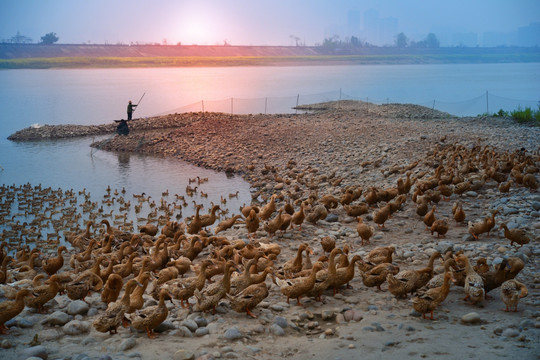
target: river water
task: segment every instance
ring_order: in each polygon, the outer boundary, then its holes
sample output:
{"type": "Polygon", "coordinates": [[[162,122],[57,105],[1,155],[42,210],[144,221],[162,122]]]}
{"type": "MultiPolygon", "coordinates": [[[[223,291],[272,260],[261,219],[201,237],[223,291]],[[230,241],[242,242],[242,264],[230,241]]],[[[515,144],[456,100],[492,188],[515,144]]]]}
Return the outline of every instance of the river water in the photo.
{"type": "MultiPolygon", "coordinates": [[[[34,124],[101,124],[125,117],[127,102],[131,99],[135,104],[145,94],[133,117],[144,117],[173,112],[194,111],[217,111],[237,113],[268,113],[293,112],[294,105],[341,99],[352,99],[383,103],[389,102],[412,103],[433,107],[457,115],[474,115],[488,111],[495,112],[499,109],[512,110],[520,106],[536,107],[540,96],[540,63],[520,63],[514,64],[378,65],[263,67],[189,68],[18,70],[0,70],[0,184],[29,184],[47,187],[90,191],[94,199],[101,199],[109,185],[113,189],[126,188],[126,195],[145,193],[157,201],[166,189],[171,194],[183,195],[190,177],[210,178],[200,189],[209,195],[203,198],[197,193],[194,200],[208,207],[226,197],[230,213],[237,212],[240,205],[250,202],[249,186],[242,179],[195,167],[180,161],[146,156],[108,153],[92,150],[88,146],[95,138],[23,143],[10,142],[6,139],[11,133],[34,124]],[[238,198],[227,198],[228,194],[237,192],[238,198]]],[[[183,216],[191,215],[194,210],[190,207],[183,210],[183,216]]]]}

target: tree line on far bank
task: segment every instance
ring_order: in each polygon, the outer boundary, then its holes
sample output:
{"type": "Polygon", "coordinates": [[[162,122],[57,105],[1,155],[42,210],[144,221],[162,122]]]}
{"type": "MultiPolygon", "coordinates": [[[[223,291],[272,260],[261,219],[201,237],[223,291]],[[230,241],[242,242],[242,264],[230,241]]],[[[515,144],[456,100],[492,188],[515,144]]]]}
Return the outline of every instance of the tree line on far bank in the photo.
{"type": "MultiPolygon", "coordinates": [[[[424,40],[418,41],[412,41],[402,32],[397,34],[393,46],[399,48],[440,48],[440,43],[437,37],[434,33],[429,33],[424,40]]],[[[336,34],[333,37],[325,38],[321,46],[330,49],[342,48],[343,49],[360,48],[379,47],[366,41],[361,41],[358,37],[354,36],[341,40],[336,34]]]]}
{"type": "MultiPolygon", "coordinates": [[[[366,41],[361,41],[357,36],[352,36],[342,41],[338,35],[335,35],[329,38],[325,38],[322,44],[315,44],[328,49],[347,48],[379,47],[375,45],[373,45],[366,41]]],[[[410,47],[411,48],[439,48],[439,41],[434,33],[429,33],[425,39],[421,41],[415,41],[409,40],[407,36],[402,32],[396,35],[394,46],[400,48],[410,47]]],[[[8,39],[4,39],[0,40],[0,43],[17,44],[32,44],[34,40],[17,32],[17,34],[8,39]]],[[[50,45],[58,42],[59,38],[56,33],[50,32],[41,37],[41,40],[38,44],[50,45]]],[[[303,46],[299,38],[292,35],[290,37],[296,40],[296,46],[303,46]]],[[[231,45],[226,41],[223,46],[231,45]]],[[[160,45],[158,43],[150,45],[160,45]]]]}
{"type": "MultiPolygon", "coordinates": [[[[29,37],[20,34],[20,32],[17,32],[17,34],[8,39],[3,39],[0,41],[1,43],[22,44],[29,44],[33,43],[33,40],[29,37]]],[[[50,32],[41,37],[41,41],[38,43],[48,45],[58,42],[59,38],[54,32],[50,32]]]]}

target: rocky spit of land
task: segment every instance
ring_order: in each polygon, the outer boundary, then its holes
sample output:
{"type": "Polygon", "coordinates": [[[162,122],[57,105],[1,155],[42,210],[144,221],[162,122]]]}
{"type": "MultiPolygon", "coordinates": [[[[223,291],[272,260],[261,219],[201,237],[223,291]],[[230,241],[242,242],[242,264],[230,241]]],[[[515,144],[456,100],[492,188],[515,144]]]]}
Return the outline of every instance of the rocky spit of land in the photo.
{"type": "MultiPolygon", "coordinates": [[[[116,136],[92,145],[102,150],[156,154],[179,158],[200,166],[240,174],[253,186],[253,203],[264,206],[275,193],[278,210],[285,202],[292,202],[297,211],[299,201],[331,195],[339,199],[347,188],[361,186],[365,194],[352,204],[364,201],[368,188],[390,189],[408,172],[419,181],[433,176],[438,165],[448,166],[454,158],[456,174],[465,163],[464,154],[470,154],[469,170],[464,177],[478,185],[460,195],[454,194],[436,203],[436,217],[448,219],[449,229],[444,238],[427,231],[412,199],[413,187],[401,208],[380,229],[373,221],[374,207],[361,217],[376,230],[369,243],[362,247],[354,216],[349,216],[342,205],[329,209],[325,219],[270,236],[261,225],[252,243],[278,243],[281,249],[276,268],[293,258],[300,244],[306,241],[314,251],[313,261],[324,254],[320,239],[331,237],[339,248],[350,246],[349,258],[356,254],[362,257],[377,247],[395,245],[394,263],[402,269],[422,269],[433,252],[464,251],[474,264],[482,256],[491,267],[510,257],[520,258],[526,265],[516,278],[527,286],[529,294],[519,302],[518,312],[505,312],[499,288],[489,292],[490,298],[475,306],[463,301],[464,289],[453,285],[447,298],[435,311],[435,320],[424,319],[413,309],[411,299],[396,299],[382,284],[382,291],[364,285],[357,268],[349,287],[334,296],[330,290],[324,293],[322,302],[302,297],[303,306],[287,304],[286,298],[268,277],[269,296],[253,310],[257,318],[253,319],[232,310],[227,299],[222,300],[214,315],[168,303],[169,317],[159,328],[157,339],[151,339],[131,328],[120,328],[117,335],[98,333],[91,322],[106,309],[98,292],[86,297],[86,302],[69,300],[66,295],[59,295],[46,306],[46,314],[39,314],[28,308],[8,323],[11,331],[0,340],[2,358],[125,359],[133,358],[212,359],[340,359],[465,358],[518,357],[522,359],[537,359],[540,353],[540,245],[540,193],[529,187],[513,183],[507,193],[498,190],[499,183],[491,177],[481,177],[488,172],[479,159],[499,159],[502,169],[505,153],[528,160],[528,169],[538,181],[540,129],[517,124],[508,119],[483,117],[458,118],[426,108],[409,105],[376,105],[359,102],[335,102],[311,107],[310,113],[276,115],[178,114],[132,121],[130,136],[116,136]],[[476,239],[468,233],[467,221],[475,222],[490,215],[497,209],[493,231],[476,239]],[[522,228],[532,240],[524,246],[511,245],[498,226],[504,222],[511,228],[522,228]],[[457,224],[452,217],[452,205],[460,201],[466,214],[465,223],[457,224]]],[[[249,242],[245,225],[240,223],[219,234],[232,241],[239,239],[249,242]]],[[[146,306],[157,303],[151,296],[145,294],[146,306]]],[[[434,272],[442,272],[441,263],[437,260],[434,272]]],[[[70,270],[66,256],[65,271],[70,270]]],[[[209,248],[201,256],[209,256],[209,248]]],[[[514,178],[506,172],[506,179],[514,178]]]]}
{"type": "MultiPolygon", "coordinates": [[[[14,141],[24,141],[51,140],[69,138],[115,134],[118,123],[114,122],[109,124],[95,125],[44,125],[36,124],[18,131],[10,135],[8,139],[14,141]]],[[[136,119],[136,121],[128,121],[128,125],[130,129],[136,132],[147,131],[172,127],[177,128],[184,126],[192,122],[194,117],[176,114],[142,119],[136,119]]]]}

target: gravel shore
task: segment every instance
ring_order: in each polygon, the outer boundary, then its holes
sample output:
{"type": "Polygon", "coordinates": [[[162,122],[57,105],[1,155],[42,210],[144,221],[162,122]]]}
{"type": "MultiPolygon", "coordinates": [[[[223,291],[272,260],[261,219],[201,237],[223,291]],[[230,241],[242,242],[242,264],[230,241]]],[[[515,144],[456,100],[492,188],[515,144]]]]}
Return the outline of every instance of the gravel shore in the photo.
{"type": "MultiPolygon", "coordinates": [[[[313,209],[325,194],[340,199],[347,189],[361,187],[364,195],[352,204],[364,201],[369,188],[391,189],[409,172],[418,182],[407,195],[403,206],[380,228],[373,222],[375,207],[361,217],[376,230],[369,243],[362,247],[355,216],[349,216],[341,204],[329,208],[324,219],[271,235],[260,226],[253,243],[278,243],[281,249],[276,268],[293,258],[303,241],[314,250],[313,260],[325,254],[320,241],[330,236],[339,248],[350,246],[349,259],[355,254],[363,258],[374,248],[393,245],[396,249],[393,262],[403,270],[424,268],[433,252],[464,251],[472,262],[483,256],[490,267],[509,257],[519,257],[526,265],[516,278],[527,286],[529,294],[519,302],[518,312],[505,312],[499,289],[493,290],[481,305],[471,305],[463,300],[464,288],[451,286],[449,296],[435,311],[436,320],[424,319],[413,309],[411,299],[397,299],[382,285],[382,291],[364,285],[357,269],[351,287],[334,296],[330,290],[323,295],[324,302],[302,297],[303,307],[288,304],[276,285],[271,286],[269,296],[253,310],[257,320],[233,311],[224,299],[215,316],[169,304],[169,316],[160,328],[157,339],[152,340],[132,329],[119,329],[119,335],[102,334],[92,329],[91,322],[104,309],[98,292],[76,306],[64,295],[58,295],[48,308],[48,315],[37,314],[27,309],[12,321],[9,335],[2,337],[0,354],[6,359],[28,358],[33,355],[43,358],[86,359],[168,358],[177,359],[277,359],[381,359],[426,358],[449,359],[501,357],[505,358],[538,359],[540,355],[540,196],[539,191],[514,183],[506,193],[498,191],[499,183],[487,175],[484,184],[436,203],[436,217],[448,219],[449,230],[443,238],[427,230],[411,197],[420,182],[434,175],[439,165],[448,165],[457,150],[500,160],[507,154],[521,155],[530,160],[530,171],[538,181],[540,128],[517,124],[509,119],[486,117],[459,118],[416,105],[375,105],[362,102],[343,101],[315,105],[304,109],[309,113],[276,115],[232,115],[212,113],[176,114],[132,121],[130,135],[112,137],[91,146],[108,151],[123,151],[176,157],[199,166],[242,175],[252,186],[253,204],[264,205],[276,194],[277,209],[291,201],[297,211],[299,202],[313,198],[313,209]],[[497,209],[495,229],[477,240],[469,234],[467,221],[475,222],[492,214],[497,209]],[[529,234],[531,242],[523,246],[511,245],[498,226],[504,222],[511,228],[522,228],[529,234]],[[466,214],[466,222],[458,224],[452,219],[452,205],[460,201],[466,214]],[[37,333],[41,344],[29,344],[37,333]]],[[[249,242],[245,224],[239,223],[219,234],[232,240],[239,239],[249,242]]],[[[486,172],[481,163],[470,161],[477,169],[466,174],[467,179],[479,181],[486,172]]],[[[441,262],[436,261],[435,273],[442,272],[441,262]]],[[[147,304],[156,302],[147,295],[147,304]]],[[[463,164],[456,154],[456,164],[463,164]]]]}

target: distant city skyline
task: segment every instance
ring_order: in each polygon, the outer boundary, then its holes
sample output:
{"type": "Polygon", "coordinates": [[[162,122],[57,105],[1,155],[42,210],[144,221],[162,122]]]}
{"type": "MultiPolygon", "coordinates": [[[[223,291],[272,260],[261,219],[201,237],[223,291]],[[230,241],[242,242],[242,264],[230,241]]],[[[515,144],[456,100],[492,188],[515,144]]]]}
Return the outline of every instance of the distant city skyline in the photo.
{"type": "MultiPolygon", "coordinates": [[[[440,41],[442,46],[464,46],[468,47],[483,46],[491,47],[500,46],[540,46],[540,22],[536,22],[517,27],[514,31],[502,32],[493,31],[480,33],[472,32],[457,32],[442,28],[430,32],[435,34],[440,41]]],[[[369,9],[361,15],[359,11],[349,10],[347,16],[347,22],[344,27],[349,37],[352,36],[360,37],[360,40],[379,46],[387,46],[395,44],[396,35],[402,32],[411,40],[416,41],[421,41],[428,35],[424,33],[407,34],[399,29],[399,18],[391,17],[382,18],[377,11],[373,9],[369,9]]]]}
{"type": "Polygon", "coordinates": [[[219,0],[149,0],[95,0],[88,2],[65,0],[46,1],[36,0],[1,0],[0,5],[0,39],[7,41],[19,33],[37,43],[46,33],[55,32],[59,38],[58,43],[130,44],[139,43],[218,45],[320,45],[328,38],[349,39],[353,36],[364,42],[379,46],[395,45],[396,34],[403,32],[410,41],[421,41],[430,33],[434,33],[442,46],[540,46],[540,0],[455,0],[451,2],[444,0],[365,0],[361,1],[343,0],[337,2],[304,0],[263,2],[258,1],[230,0],[226,2],[219,0]]]}

